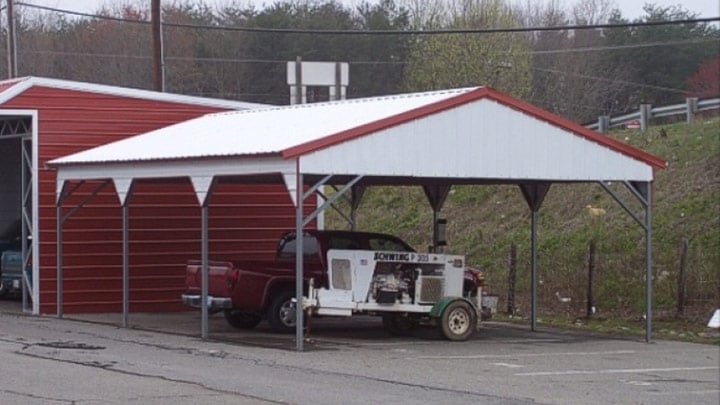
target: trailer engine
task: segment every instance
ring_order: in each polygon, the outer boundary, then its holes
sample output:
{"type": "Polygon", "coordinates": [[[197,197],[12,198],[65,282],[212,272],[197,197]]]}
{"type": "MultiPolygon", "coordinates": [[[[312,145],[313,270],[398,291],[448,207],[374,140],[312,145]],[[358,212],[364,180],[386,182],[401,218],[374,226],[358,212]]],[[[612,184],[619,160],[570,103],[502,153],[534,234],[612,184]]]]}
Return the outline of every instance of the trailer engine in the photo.
{"type": "Polygon", "coordinates": [[[371,289],[372,298],[376,303],[390,304],[398,302],[403,303],[410,303],[414,292],[413,269],[409,266],[405,266],[388,263],[380,263],[376,266],[373,278],[373,283],[371,289]]]}

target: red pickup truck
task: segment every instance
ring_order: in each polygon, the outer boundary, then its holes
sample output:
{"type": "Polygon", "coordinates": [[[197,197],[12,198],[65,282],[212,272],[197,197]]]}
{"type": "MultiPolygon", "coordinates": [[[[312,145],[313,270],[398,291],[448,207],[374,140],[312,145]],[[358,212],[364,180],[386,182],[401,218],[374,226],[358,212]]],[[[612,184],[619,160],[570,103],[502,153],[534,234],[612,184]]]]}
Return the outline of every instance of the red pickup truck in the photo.
{"type": "MultiPolygon", "coordinates": [[[[295,330],[295,277],[296,237],[295,232],[289,232],[282,236],[279,242],[276,256],[274,260],[237,262],[209,261],[208,304],[210,311],[216,312],[222,311],[228,323],[234,327],[246,329],[256,327],[263,319],[267,319],[272,329],[278,332],[290,332],[295,330]]],[[[310,278],[314,279],[314,288],[327,287],[326,252],[332,249],[415,252],[409,245],[397,237],[385,234],[347,231],[327,231],[309,230],[304,233],[303,247],[304,253],[304,281],[306,294],[310,278]]],[[[190,261],[187,266],[186,283],[186,291],[181,297],[185,304],[196,308],[200,308],[201,268],[201,261],[190,261]]],[[[472,295],[483,280],[480,270],[466,267],[463,285],[464,295],[472,295]]]]}

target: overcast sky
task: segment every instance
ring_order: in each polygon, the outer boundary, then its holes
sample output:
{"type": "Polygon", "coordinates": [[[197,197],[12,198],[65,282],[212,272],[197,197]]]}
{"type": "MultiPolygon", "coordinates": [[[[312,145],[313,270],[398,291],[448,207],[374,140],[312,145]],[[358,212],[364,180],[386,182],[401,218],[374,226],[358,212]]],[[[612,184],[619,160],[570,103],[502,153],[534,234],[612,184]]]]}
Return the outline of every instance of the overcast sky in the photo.
{"type": "MultiPolygon", "coordinates": [[[[631,19],[641,16],[643,12],[642,8],[645,3],[652,3],[663,6],[678,5],[678,4],[691,11],[699,13],[701,17],[715,17],[720,16],[720,2],[716,0],[621,0],[616,0],[616,1],[624,17],[631,19]]],[[[23,0],[23,2],[70,10],[84,12],[94,12],[101,4],[129,3],[125,0],[115,1],[111,0],[23,0]]],[[[268,4],[272,4],[276,1],[270,0],[241,0],[241,3],[250,2],[257,5],[268,4]]],[[[207,4],[221,4],[226,2],[223,0],[203,0],[207,4]]],[[[358,4],[359,0],[340,0],[346,4],[358,4]]],[[[564,0],[564,4],[573,4],[574,0],[564,0]]],[[[160,1],[167,2],[172,0],[162,0],[160,1]]],[[[136,4],[137,0],[131,2],[136,4]]]]}

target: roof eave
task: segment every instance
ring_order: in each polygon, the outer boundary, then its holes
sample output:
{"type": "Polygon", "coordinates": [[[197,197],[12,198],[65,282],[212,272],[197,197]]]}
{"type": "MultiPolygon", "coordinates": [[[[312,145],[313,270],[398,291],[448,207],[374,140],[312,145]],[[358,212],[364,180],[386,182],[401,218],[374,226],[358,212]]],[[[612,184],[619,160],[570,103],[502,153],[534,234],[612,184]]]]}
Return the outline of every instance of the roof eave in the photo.
{"type": "Polygon", "coordinates": [[[219,155],[207,156],[185,157],[164,158],[154,159],[113,160],[83,161],[73,161],[67,162],[54,160],[45,163],[45,167],[54,169],[66,167],[83,167],[96,166],[119,165],[154,164],[183,161],[195,161],[200,162],[218,160],[250,158],[282,157],[281,152],[265,152],[261,153],[236,155],[219,155]]]}

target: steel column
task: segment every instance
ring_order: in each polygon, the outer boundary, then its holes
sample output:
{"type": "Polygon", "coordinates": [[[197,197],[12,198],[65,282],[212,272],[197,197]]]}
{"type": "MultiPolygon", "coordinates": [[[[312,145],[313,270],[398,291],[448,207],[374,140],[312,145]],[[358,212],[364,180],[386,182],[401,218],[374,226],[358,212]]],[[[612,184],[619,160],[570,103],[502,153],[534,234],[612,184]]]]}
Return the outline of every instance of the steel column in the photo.
{"type": "Polygon", "coordinates": [[[645,228],[646,250],[646,289],[645,294],[646,301],[645,305],[646,311],[645,338],[646,342],[650,343],[652,336],[652,190],[651,183],[646,183],[645,204],[645,228]]]}
{"type": "Polygon", "coordinates": [[[297,195],[296,218],[296,286],[295,293],[296,301],[295,305],[296,319],[296,351],[301,352],[304,350],[304,338],[303,334],[304,324],[302,305],[304,272],[303,253],[304,238],[303,231],[304,226],[303,219],[303,202],[304,198],[303,185],[303,174],[297,170],[297,184],[296,191],[297,195]]]}
{"type": "Polygon", "coordinates": [[[201,207],[201,258],[202,262],[201,277],[201,335],[202,339],[208,339],[208,269],[209,265],[208,238],[208,206],[207,204],[208,198],[206,198],[201,207]]]}
{"type": "Polygon", "coordinates": [[[122,206],[122,254],[123,300],[123,317],[122,324],[123,328],[128,328],[129,324],[129,240],[128,236],[129,220],[129,205],[128,201],[129,197],[126,198],[122,206]]]}
{"type": "Polygon", "coordinates": [[[58,319],[63,317],[63,239],[63,226],[62,195],[58,202],[56,208],[56,239],[56,304],[57,308],[56,311],[58,319]]]}
{"type": "Polygon", "coordinates": [[[537,220],[538,212],[532,209],[531,214],[531,330],[536,332],[537,324],[537,220]]]}
{"type": "Polygon", "coordinates": [[[537,325],[537,234],[537,224],[538,212],[552,183],[540,182],[535,183],[529,183],[519,184],[522,193],[531,211],[531,330],[535,332],[537,325]]]}
{"type": "Polygon", "coordinates": [[[645,294],[645,340],[649,343],[652,337],[652,186],[652,182],[622,182],[633,195],[641,204],[645,210],[645,216],[643,221],[636,215],[635,215],[619,196],[603,182],[598,182],[605,191],[642,227],[645,232],[646,253],[645,294]]]}

